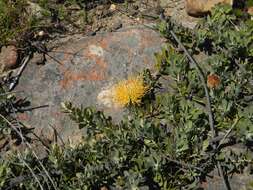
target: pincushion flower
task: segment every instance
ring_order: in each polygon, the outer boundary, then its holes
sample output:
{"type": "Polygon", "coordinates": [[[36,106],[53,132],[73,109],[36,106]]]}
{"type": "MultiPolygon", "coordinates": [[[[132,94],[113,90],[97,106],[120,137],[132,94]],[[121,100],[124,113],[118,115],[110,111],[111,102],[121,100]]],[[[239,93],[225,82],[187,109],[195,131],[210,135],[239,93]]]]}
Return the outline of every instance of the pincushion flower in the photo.
{"type": "Polygon", "coordinates": [[[215,74],[210,74],[209,76],[208,74],[207,81],[207,86],[212,89],[216,88],[220,85],[221,81],[219,76],[215,74]]]}
{"type": "Polygon", "coordinates": [[[141,100],[143,96],[147,93],[149,88],[144,83],[143,79],[140,77],[130,77],[129,79],[121,81],[113,87],[113,101],[116,105],[120,107],[124,107],[130,104],[130,102],[133,104],[137,105],[141,103],[141,100]]]}

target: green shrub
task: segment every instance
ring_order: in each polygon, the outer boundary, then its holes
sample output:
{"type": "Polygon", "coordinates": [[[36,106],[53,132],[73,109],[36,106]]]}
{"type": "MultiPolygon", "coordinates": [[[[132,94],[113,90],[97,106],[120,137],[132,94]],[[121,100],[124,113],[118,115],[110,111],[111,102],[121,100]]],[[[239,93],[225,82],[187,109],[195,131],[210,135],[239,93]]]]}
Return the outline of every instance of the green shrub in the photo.
{"type": "Polygon", "coordinates": [[[0,39],[0,47],[4,45],[9,43],[21,34],[22,34],[32,21],[32,19],[25,10],[25,8],[27,4],[26,0],[21,0],[13,2],[8,0],[1,0],[0,3],[0,34],[1,32],[0,39]]]}
{"type": "Polygon", "coordinates": [[[144,97],[142,106],[129,106],[130,115],[117,124],[113,123],[111,118],[91,108],[76,107],[69,103],[63,104],[63,109],[80,127],[87,130],[81,144],[75,147],[53,145],[49,148],[47,157],[38,160],[31,150],[26,152],[22,155],[12,155],[2,162],[0,169],[0,184],[2,188],[33,189],[86,189],[114,188],[119,189],[199,189],[202,181],[206,179],[219,162],[225,174],[230,175],[243,172],[244,167],[252,165],[252,157],[248,148],[253,139],[253,114],[252,103],[253,89],[252,42],[251,32],[253,27],[252,22],[246,17],[238,17],[229,7],[218,7],[199,26],[196,31],[190,32],[170,23],[161,23],[159,29],[172,42],[159,53],[156,54],[157,67],[158,71],[153,77],[147,69],[142,75],[145,82],[151,87],[149,93],[144,97]],[[169,32],[172,28],[196,57],[200,52],[206,57],[200,65],[209,90],[215,129],[222,139],[216,144],[211,133],[210,124],[210,110],[206,109],[207,99],[203,85],[199,80],[200,75],[194,67],[179,50],[169,32]],[[244,146],[243,153],[225,149],[232,143],[239,143],[244,146]],[[227,139],[233,142],[226,143],[227,139]]]}

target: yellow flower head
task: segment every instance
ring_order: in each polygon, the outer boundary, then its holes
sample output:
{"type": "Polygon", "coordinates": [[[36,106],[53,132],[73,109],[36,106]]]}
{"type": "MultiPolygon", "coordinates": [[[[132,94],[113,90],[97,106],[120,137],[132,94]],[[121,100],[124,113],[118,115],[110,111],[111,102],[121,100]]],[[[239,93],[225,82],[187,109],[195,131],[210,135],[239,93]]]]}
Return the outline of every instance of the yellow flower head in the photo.
{"type": "Polygon", "coordinates": [[[130,104],[130,102],[133,104],[140,104],[141,102],[141,98],[146,94],[148,90],[148,86],[145,85],[143,79],[140,77],[130,77],[129,79],[122,81],[115,85],[113,89],[113,100],[115,104],[121,107],[122,107],[126,106],[130,104]]]}

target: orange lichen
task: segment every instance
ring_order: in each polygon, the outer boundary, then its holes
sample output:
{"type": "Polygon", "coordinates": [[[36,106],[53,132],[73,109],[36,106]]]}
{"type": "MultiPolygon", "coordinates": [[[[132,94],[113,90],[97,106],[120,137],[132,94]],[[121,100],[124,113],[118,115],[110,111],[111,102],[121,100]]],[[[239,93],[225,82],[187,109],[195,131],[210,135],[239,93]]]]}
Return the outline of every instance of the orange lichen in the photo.
{"type": "Polygon", "coordinates": [[[72,85],[76,83],[78,81],[100,81],[105,79],[105,73],[104,69],[100,69],[92,68],[87,73],[71,71],[65,71],[63,74],[64,78],[60,81],[60,85],[63,89],[67,89],[68,88],[72,85]]]}
{"type": "Polygon", "coordinates": [[[113,100],[115,104],[121,107],[123,107],[128,105],[131,103],[137,105],[141,103],[141,101],[142,97],[146,94],[149,88],[144,83],[143,79],[140,77],[132,77],[126,80],[122,81],[121,81],[113,87],[113,100]]]}

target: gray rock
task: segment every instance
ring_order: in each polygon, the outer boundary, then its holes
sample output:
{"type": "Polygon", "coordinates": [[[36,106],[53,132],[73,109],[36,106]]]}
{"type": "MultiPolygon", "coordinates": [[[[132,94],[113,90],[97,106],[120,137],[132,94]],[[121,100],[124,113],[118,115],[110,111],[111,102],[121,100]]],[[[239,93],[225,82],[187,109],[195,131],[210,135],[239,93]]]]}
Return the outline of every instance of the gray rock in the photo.
{"type": "Polygon", "coordinates": [[[70,121],[69,117],[61,112],[60,107],[61,102],[70,101],[76,105],[91,106],[104,110],[108,114],[112,115],[114,120],[119,120],[123,114],[123,109],[107,106],[107,104],[98,100],[98,96],[102,91],[118,81],[141,72],[145,68],[153,68],[155,61],[153,54],[160,50],[163,40],[157,32],[143,27],[133,27],[135,28],[123,29],[116,32],[108,33],[102,33],[95,36],[83,37],[74,36],[68,40],[62,39],[63,43],[56,49],[49,54],[58,60],[63,64],[56,63],[53,59],[48,58],[45,65],[36,65],[33,60],[25,70],[16,89],[25,91],[21,97],[26,97],[31,103],[31,107],[46,106],[41,108],[31,110],[19,114],[19,119],[28,126],[35,128],[35,132],[39,135],[43,135],[49,138],[52,136],[52,129],[50,125],[55,128],[65,141],[69,139],[76,142],[80,137],[80,130],[77,129],[77,125],[70,121]]]}
{"type": "Polygon", "coordinates": [[[177,24],[190,29],[194,29],[199,21],[201,19],[199,18],[195,18],[191,16],[188,15],[185,8],[185,0],[160,0],[160,3],[163,8],[164,8],[165,12],[165,16],[170,17],[173,22],[177,23],[177,24]]]}
{"type": "MultiPolygon", "coordinates": [[[[250,190],[253,188],[249,185],[253,182],[253,176],[249,174],[245,173],[246,174],[234,174],[229,176],[228,179],[231,189],[250,190]]],[[[222,177],[221,178],[216,170],[209,175],[213,175],[213,178],[209,178],[206,183],[203,183],[201,187],[207,190],[227,190],[226,186],[224,184],[222,177]]]]}

